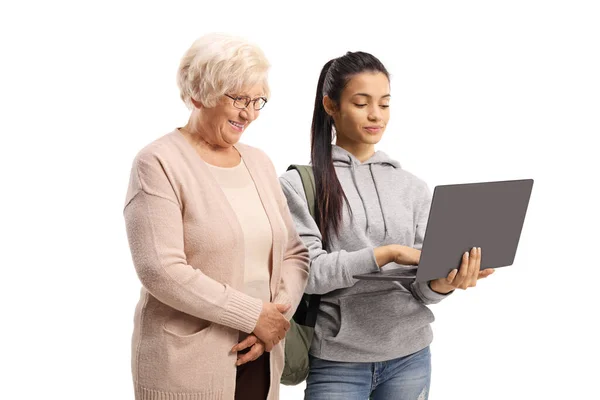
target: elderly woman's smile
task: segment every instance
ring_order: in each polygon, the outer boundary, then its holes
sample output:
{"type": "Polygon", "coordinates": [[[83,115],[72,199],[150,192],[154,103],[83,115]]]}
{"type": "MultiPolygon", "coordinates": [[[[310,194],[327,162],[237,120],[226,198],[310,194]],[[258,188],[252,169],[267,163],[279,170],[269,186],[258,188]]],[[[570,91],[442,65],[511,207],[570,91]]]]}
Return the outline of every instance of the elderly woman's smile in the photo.
{"type": "Polygon", "coordinates": [[[236,131],[241,132],[244,130],[245,124],[246,123],[241,123],[235,122],[231,120],[227,121],[233,126],[236,131]]]}

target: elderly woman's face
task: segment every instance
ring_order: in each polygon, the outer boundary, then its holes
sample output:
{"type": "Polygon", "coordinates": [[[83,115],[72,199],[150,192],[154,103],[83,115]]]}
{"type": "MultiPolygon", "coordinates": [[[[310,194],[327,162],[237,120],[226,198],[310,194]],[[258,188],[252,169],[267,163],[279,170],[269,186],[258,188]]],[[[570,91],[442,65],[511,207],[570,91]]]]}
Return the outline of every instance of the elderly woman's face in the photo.
{"type": "Polygon", "coordinates": [[[244,96],[254,99],[265,96],[262,84],[258,84],[244,89],[238,93],[228,93],[220,99],[217,105],[212,108],[203,108],[201,115],[202,125],[207,128],[216,144],[223,146],[230,146],[235,144],[240,140],[242,133],[246,130],[250,123],[256,119],[259,115],[260,111],[254,109],[254,103],[250,102],[246,108],[242,109],[234,107],[234,100],[230,96],[234,98],[244,96]]]}

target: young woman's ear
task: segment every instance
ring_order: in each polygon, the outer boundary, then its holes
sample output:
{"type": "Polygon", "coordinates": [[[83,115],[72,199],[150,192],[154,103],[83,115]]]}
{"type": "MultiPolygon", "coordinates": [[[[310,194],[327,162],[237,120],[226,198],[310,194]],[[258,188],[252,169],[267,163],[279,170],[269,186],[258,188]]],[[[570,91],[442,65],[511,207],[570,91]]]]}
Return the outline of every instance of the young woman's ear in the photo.
{"type": "Polygon", "coordinates": [[[325,110],[328,115],[333,116],[337,110],[337,108],[335,102],[330,98],[327,95],[323,97],[323,105],[325,110]]]}

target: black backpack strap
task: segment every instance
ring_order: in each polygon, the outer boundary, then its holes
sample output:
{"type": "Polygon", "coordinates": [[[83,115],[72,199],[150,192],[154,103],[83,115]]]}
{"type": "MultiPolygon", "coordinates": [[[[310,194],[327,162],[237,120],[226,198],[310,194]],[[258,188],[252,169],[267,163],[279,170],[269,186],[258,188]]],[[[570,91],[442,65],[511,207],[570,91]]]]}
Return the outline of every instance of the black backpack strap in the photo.
{"type": "MultiPolygon", "coordinates": [[[[288,171],[293,169],[297,171],[300,175],[308,205],[311,216],[315,219],[316,211],[316,188],[312,166],[306,165],[299,165],[293,164],[288,167],[288,171]]],[[[305,326],[315,327],[320,301],[321,295],[314,294],[310,295],[304,294],[302,300],[294,317],[298,317],[298,322],[305,326]]]]}

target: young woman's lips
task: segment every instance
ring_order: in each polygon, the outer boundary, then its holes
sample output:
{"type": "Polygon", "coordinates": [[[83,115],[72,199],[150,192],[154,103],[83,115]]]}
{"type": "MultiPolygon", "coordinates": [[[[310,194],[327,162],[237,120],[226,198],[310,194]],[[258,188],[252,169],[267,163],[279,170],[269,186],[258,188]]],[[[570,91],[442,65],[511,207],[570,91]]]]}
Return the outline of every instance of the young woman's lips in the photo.
{"type": "Polygon", "coordinates": [[[378,133],[380,132],[382,128],[377,126],[370,126],[363,129],[367,130],[370,133],[378,133]]]}

